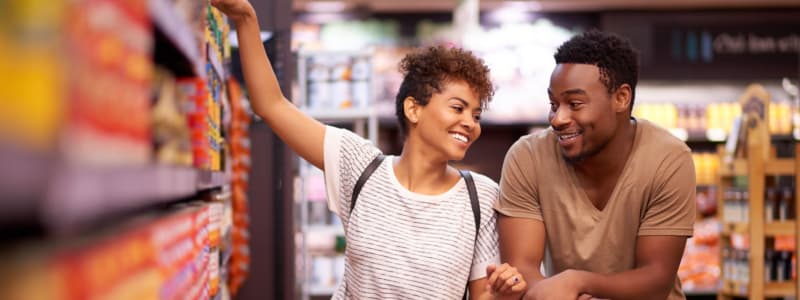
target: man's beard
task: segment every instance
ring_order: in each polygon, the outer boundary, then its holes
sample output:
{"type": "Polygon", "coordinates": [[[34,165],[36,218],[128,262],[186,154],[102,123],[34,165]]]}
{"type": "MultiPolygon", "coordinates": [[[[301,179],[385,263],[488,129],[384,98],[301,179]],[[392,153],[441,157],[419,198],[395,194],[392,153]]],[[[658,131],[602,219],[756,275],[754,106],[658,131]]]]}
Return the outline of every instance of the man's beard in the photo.
{"type": "Polygon", "coordinates": [[[562,156],[567,163],[573,165],[578,164],[595,155],[602,151],[607,145],[610,141],[610,139],[596,147],[587,151],[582,150],[577,156],[573,157],[569,157],[564,153],[564,149],[561,148],[562,156]]]}
{"type": "Polygon", "coordinates": [[[578,155],[574,157],[570,157],[563,153],[563,150],[562,152],[562,156],[567,163],[571,165],[574,165],[580,163],[585,160],[587,156],[582,152],[578,154],[578,155]]]}

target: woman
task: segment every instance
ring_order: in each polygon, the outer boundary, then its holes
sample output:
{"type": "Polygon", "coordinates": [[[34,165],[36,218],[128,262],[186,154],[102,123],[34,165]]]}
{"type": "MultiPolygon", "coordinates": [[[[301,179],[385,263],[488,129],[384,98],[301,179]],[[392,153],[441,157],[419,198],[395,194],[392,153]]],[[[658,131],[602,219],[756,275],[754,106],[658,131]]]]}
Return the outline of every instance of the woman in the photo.
{"type": "Polygon", "coordinates": [[[496,266],[499,261],[495,215],[492,206],[498,195],[498,185],[486,176],[472,173],[480,209],[472,210],[467,185],[458,170],[448,165],[448,160],[462,160],[467,149],[480,135],[479,114],[494,92],[486,65],[470,53],[459,49],[432,48],[407,56],[400,65],[405,75],[397,99],[397,116],[406,137],[401,155],[388,157],[379,163],[356,197],[352,197],[357,180],[375,157],[383,154],[374,145],[349,131],[327,126],[307,116],[284,98],[260,40],[258,22],[254,10],[247,0],[212,0],[212,4],[228,15],[237,28],[243,72],[254,112],[263,118],[278,136],[303,158],[325,172],[329,206],[343,221],[347,241],[345,277],[333,299],[458,299],[464,296],[467,284],[471,299],[520,298],[527,285],[516,269],[505,264],[496,266]],[[480,211],[480,224],[476,227],[473,211],[480,211]],[[351,197],[359,200],[355,206],[351,197]]]}

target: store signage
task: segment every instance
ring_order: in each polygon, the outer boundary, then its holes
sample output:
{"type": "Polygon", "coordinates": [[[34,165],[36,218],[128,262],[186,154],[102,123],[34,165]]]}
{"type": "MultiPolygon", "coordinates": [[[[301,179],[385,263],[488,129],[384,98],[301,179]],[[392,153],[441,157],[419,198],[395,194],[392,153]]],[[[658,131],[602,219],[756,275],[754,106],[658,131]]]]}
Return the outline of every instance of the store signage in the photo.
{"type": "Polygon", "coordinates": [[[755,33],[731,33],[725,32],[713,37],[713,49],[715,53],[724,54],[740,54],[744,55],[751,54],[795,54],[800,52],[800,34],[796,33],[787,34],[782,36],[772,36],[762,35],[755,33]]]}
{"type": "Polygon", "coordinates": [[[687,12],[649,13],[611,13],[602,17],[604,29],[627,36],[641,52],[641,78],[646,79],[675,79],[686,80],[699,79],[722,80],[748,80],[779,79],[784,77],[797,78],[800,71],[800,11],[742,11],[738,12],[687,12]]]}
{"type": "Polygon", "coordinates": [[[737,28],[687,27],[673,24],[669,25],[655,25],[655,35],[656,53],[658,58],[669,58],[670,63],[701,63],[705,64],[722,63],[733,63],[738,64],[749,61],[763,63],[764,59],[778,63],[778,62],[786,64],[796,63],[800,52],[800,24],[776,24],[769,26],[762,25],[757,27],[741,25],[737,28]]]}

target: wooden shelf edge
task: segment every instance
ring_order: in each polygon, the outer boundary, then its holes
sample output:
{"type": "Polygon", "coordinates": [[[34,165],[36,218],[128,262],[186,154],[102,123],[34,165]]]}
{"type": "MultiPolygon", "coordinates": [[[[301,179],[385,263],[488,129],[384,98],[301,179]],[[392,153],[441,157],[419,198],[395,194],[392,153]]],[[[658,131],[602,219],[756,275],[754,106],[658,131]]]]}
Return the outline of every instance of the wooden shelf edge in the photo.
{"type": "Polygon", "coordinates": [[[747,175],[747,159],[735,159],[732,163],[728,164],[724,164],[720,166],[719,171],[719,175],[723,177],[743,176],[747,175]]]}
{"type": "Polygon", "coordinates": [[[765,161],[765,175],[770,176],[793,175],[795,174],[795,166],[796,162],[792,159],[776,159],[772,160],[765,161]]]}
{"type": "Polygon", "coordinates": [[[784,235],[795,235],[796,231],[796,221],[785,221],[783,222],[774,222],[765,224],[765,235],[769,236],[784,235]]]}
{"type": "MultiPolygon", "coordinates": [[[[766,176],[782,176],[793,175],[795,174],[796,162],[792,159],[775,159],[764,161],[764,172],[766,176]]],[[[736,159],[733,163],[720,166],[719,175],[723,177],[742,176],[748,175],[747,160],[745,159],[736,159]]]]}
{"type": "Polygon", "coordinates": [[[722,295],[738,297],[748,297],[749,286],[746,284],[742,284],[734,282],[729,281],[725,280],[727,281],[723,281],[722,288],[721,286],[720,292],[722,295]]]}
{"type": "Polygon", "coordinates": [[[773,297],[794,296],[796,287],[796,281],[788,281],[784,282],[769,282],[765,283],[764,290],[764,297],[773,297]]]}
{"type": "MultiPolygon", "coordinates": [[[[788,296],[794,296],[797,282],[795,281],[787,281],[785,282],[766,282],[764,285],[764,297],[772,298],[788,296]]],[[[727,281],[725,281],[719,291],[720,294],[728,296],[741,297],[749,297],[749,288],[748,284],[738,283],[727,281]]]]}
{"type": "Polygon", "coordinates": [[[749,227],[749,223],[723,223],[722,230],[722,234],[725,235],[730,235],[734,233],[739,234],[748,234],[749,227]]]}

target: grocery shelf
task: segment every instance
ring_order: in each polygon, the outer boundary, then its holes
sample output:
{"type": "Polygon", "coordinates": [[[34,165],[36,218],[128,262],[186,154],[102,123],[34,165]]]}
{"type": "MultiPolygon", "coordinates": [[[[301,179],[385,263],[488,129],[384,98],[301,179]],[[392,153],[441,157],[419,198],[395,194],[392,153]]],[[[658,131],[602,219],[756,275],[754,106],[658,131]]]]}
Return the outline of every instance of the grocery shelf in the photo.
{"type": "Polygon", "coordinates": [[[322,50],[306,48],[300,48],[298,52],[298,57],[328,56],[343,56],[364,57],[368,57],[373,56],[374,50],[370,48],[364,48],[360,50],[334,50],[328,49],[322,50]]]}
{"type": "MultiPolygon", "coordinates": [[[[768,210],[766,191],[771,184],[768,178],[777,175],[796,175],[795,170],[799,162],[795,160],[800,156],[800,144],[793,144],[792,159],[774,158],[782,150],[764,144],[768,136],[766,122],[757,119],[751,126],[747,126],[746,144],[740,145],[747,154],[747,158],[738,158],[729,163],[721,165],[719,182],[721,191],[731,190],[746,191],[747,207],[731,207],[723,193],[716,193],[718,206],[724,208],[717,211],[721,220],[730,220],[726,213],[732,214],[732,219],[744,219],[750,221],[723,225],[723,235],[729,235],[731,239],[721,238],[725,243],[720,249],[723,263],[722,278],[735,279],[747,278],[744,282],[723,281],[722,289],[718,299],[729,299],[733,297],[753,299],[763,299],[795,296],[800,289],[796,281],[773,281],[774,275],[764,276],[770,268],[766,261],[770,250],[786,251],[778,249],[778,237],[797,237],[797,220],[776,220],[767,216],[772,211],[768,210]],[[746,176],[746,180],[740,180],[735,176],[746,176]],[[730,250],[744,250],[735,254],[730,250]],[[774,246],[771,238],[775,238],[774,246]],[[741,263],[747,263],[745,268],[741,263]]],[[[795,214],[800,213],[800,207],[795,207],[795,214]]],[[[720,146],[720,157],[725,155],[720,146]]],[[[786,258],[780,258],[781,263],[786,263],[786,258]]],[[[785,148],[783,156],[789,156],[785,148]]],[[[773,136],[769,140],[775,141],[777,137],[773,136]]],[[[795,184],[795,193],[799,190],[795,184]]],[[[795,176],[795,183],[800,183],[795,176]]]]}
{"type": "MultiPolygon", "coordinates": [[[[313,51],[303,48],[297,54],[297,75],[300,93],[295,97],[294,102],[303,113],[327,125],[345,128],[375,144],[378,144],[379,120],[383,111],[385,116],[394,115],[394,101],[377,101],[370,86],[372,85],[373,53],[369,48],[358,51],[313,51]],[[323,100],[313,97],[309,86],[316,80],[331,80],[310,76],[323,67],[329,72],[335,69],[331,77],[345,79],[339,82],[352,86],[350,92],[323,100]],[[344,69],[352,75],[346,79],[335,74],[344,69]],[[361,89],[357,83],[366,83],[366,89],[361,89]],[[344,62],[334,66],[333,62],[340,59],[344,62]]],[[[297,239],[298,252],[297,261],[297,280],[300,285],[299,298],[330,297],[336,290],[335,277],[328,266],[318,266],[322,260],[327,265],[329,260],[343,260],[342,253],[344,231],[342,224],[324,224],[335,219],[332,213],[324,207],[324,191],[320,190],[321,174],[300,158],[297,164],[298,177],[295,182],[295,200],[298,205],[299,214],[295,215],[298,226],[297,239]]]]}
{"type": "Polygon", "coordinates": [[[764,296],[770,298],[790,296],[795,296],[795,287],[796,285],[795,281],[786,281],[784,282],[766,282],[764,289],[764,296]]]}
{"type": "MultiPolygon", "coordinates": [[[[764,173],[768,176],[783,176],[785,175],[790,176],[795,174],[795,163],[794,159],[771,159],[764,162],[764,173]]],[[[743,159],[737,159],[728,165],[722,165],[719,170],[721,176],[725,177],[738,176],[744,176],[748,175],[747,168],[747,161],[743,159]]]]}
{"type": "Polygon", "coordinates": [[[727,133],[723,130],[719,129],[692,129],[676,128],[668,129],[672,134],[683,141],[688,142],[711,142],[718,143],[725,142],[727,137],[727,133]]]}
{"type": "MultiPolygon", "coordinates": [[[[765,223],[764,228],[764,234],[767,236],[790,235],[794,235],[795,231],[796,221],[785,221],[783,222],[775,222],[765,223]]],[[[722,234],[727,236],[735,233],[738,234],[748,234],[749,227],[749,223],[724,223],[723,226],[722,234]]]]}
{"type": "MultiPolygon", "coordinates": [[[[786,281],[784,282],[768,282],[764,283],[764,291],[763,296],[766,298],[775,298],[789,296],[794,296],[796,281],[786,281]]],[[[725,281],[722,288],[721,293],[728,296],[741,297],[748,297],[748,283],[738,283],[729,281],[725,281]]]]}
{"type": "Polygon", "coordinates": [[[795,159],[773,159],[765,161],[765,174],[768,176],[792,176],[797,173],[795,173],[795,159]]]}
{"type": "Polygon", "coordinates": [[[227,175],[224,173],[219,171],[201,170],[197,170],[193,169],[198,175],[195,186],[197,190],[204,190],[219,187],[225,184],[228,180],[227,175]]]}
{"type": "Polygon", "coordinates": [[[718,187],[714,184],[711,184],[707,183],[705,184],[696,184],[696,188],[706,189],[710,189],[718,187]]]}
{"type": "MultiPolygon", "coordinates": [[[[722,143],[726,142],[728,133],[721,129],[714,128],[706,129],[696,129],[674,128],[670,128],[667,130],[676,137],[684,142],[705,143],[722,143]]],[[[770,138],[772,142],[785,142],[794,140],[792,136],[779,134],[771,134],[770,138]]]]}
{"type": "Polygon", "coordinates": [[[302,109],[306,114],[318,120],[325,121],[351,121],[355,119],[367,119],[375,116],[372,110],[368,108],[344,108],[342,109],[302,109]]]}
{"type": "Polygon", "coordinates": [[[679,139],[683,141],[687,141],[689,138],[689,133],[690,132],[685,129],[681,128],[671,128],[667,130],[674,136],[679,139]]]}
{"type": "MultiPolygon", "coordinates": [[[[526,117],[513,117],[505,116],[501,114],[492,113],[492,111],[488,110],[481,115],[481,126],[486,126],[549,126],[549,122],[547,119],[526,117]]],[[[396,122],[395,117],[392,113],[389,118],[392,122],[396,122]]]]}
{"type": "Polygon", "coordinates": [[[204,68],[201,49],[197,41],[196,35],[190,24],[180,18],[170,0],[148,0],[148,4],[149,12],[156,28],[160,32],[170,41],[171,41],[178,50],[188,62],[193,70],[195,76],[204,77],[204,68]]]}
{"type": "Polygon", "coordinates": [[[71,167],[67,166],[58,167],[46,187],[46,193],[38,213],[45,226],[55,233],[69,233],[95,221],[164,203],[168,203],[194,195],[200,190],[221,186],[225,181],[225,173],[200,170],[188,167],[152,165],[139,166],[104,168],[71,167]]]}
{"type": "Polygon", "coordinates": [[[307,231],[312,232],[323,234],[329,234],[341,236],[344,236],[344,230],[342,225],[309,225],[307,229],[307,231]]]}
{"type": "Polygon", "coordinates": [[[29,222],[29,217],[33,215],[44,192],[42,187],[47,184],[52,165],[52,158],[47,153],[37,153],[2,143],[0,147],[0,165],[4,166],[0,174],[0,219],[0,223],[6,222],[10,223],[29,222]]]}
{"type": "Polygon", "coordinates": [[[725,280],[722,285],[720,293],[727,296],[742,297],[747,297],[749,288],[747,283],[742,283],[725,280]]]}
{"type": "Polygon", "coordinates": [[[783,222],[775,222],[765,223],[764,232],[766,236],[790,235],[794,235],[796,230],[796,221],[785,221],[783,222]]]}
{"type": "Polygon", "coordinates": [[[712,129],[708,129],[704,131],[705,136],[702,138],[696,138],[699,140],[704,139],[708,141],[721,142],[722,142],[726,141],[728,133],[721,129],[713,128],[712,129]]]}
{"type": "Polygon", "coordinates": [[[766,282],[764,289],[764,296],[770,298],[793,296],[795,295],[795,289],[796,285],[795,281],[787,281],[783,282],[766,282]]]}
{"type": "Polygon", "coordinates": [[[724,223],[723,225],[722,234],[728,236],[726,235],[737,234],[747,234],[748,232],[748,223],[724,223]]]}
{"type": "Polygon", "coordinates": [[[723,177],[742,176],[747,176],[747,161],[743,159],[736,159],[730,164],[722,164],[719,168],[719,175],[723,177]]]}
{"type": "Polygon", "coordinates": [[[708,296],[715,295],[720,291],[717,289],[684,289],[683,291],[684,295],[689,296],[708,296]]]}
{"type": "Polygon", "coordinates": [[[337,287],[335,286],[313,285],[309,288],[309,295],[312,296],[329,296],[333,295],[336,291],[337,287]]]}
{"type": "Polygon", "coordinates": [[[197,172],[189,168],[159,167],[86,168],[72,167],[62,167],[55,175],[49,189],[42,208],[42,217],[50,228],[60,232],[64,228],[69,231],[91,219],[131,210],[188,196],[196,192],[197,172]]]}

